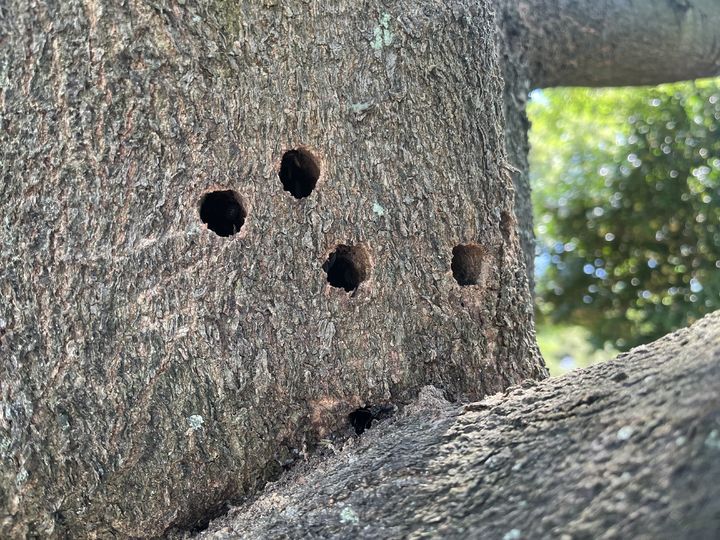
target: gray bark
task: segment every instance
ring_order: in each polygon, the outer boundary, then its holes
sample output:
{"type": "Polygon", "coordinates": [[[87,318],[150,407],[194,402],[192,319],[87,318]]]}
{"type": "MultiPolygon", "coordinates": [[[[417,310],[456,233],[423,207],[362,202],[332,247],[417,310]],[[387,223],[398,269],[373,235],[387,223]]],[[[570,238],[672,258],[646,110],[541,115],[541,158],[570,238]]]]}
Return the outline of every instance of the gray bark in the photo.
{"type": "Polygon", "coordinates": [[[315,458],[269,486],[257,498],[235,508],[198,537],[207,539],[252,538],[473,538],[496,539],[571,538],[717,539],[720,533],[720,311],[693,326],[605,363],[561,377],[523,384],[479,402],[460,407],[446,402],[435,389],[425,389],[418,402],[400,417],[377,425],[359,439],[351,439],[333,457],[315,458]]]}
{"type": "MultiPolygon", "coordinates": [[[[327,435],[347,425],[347,415],[360,405],[409,402],[425,384],[442,387],[451,399],[477,398],[546,373],[534,343],[532,309],[513,212],[513,194],[503,140],[502,87],[493,14],[486,2],[380,2],[204,2],[85,0],[38,2],[10,0],[0,6],[1,126],[0,335],[0,536],[143,536],[160,534],[169,527],[191,527],[276,475],[327,435]],[[318,160],[322,172],[313,194],[296,200],[277,177],[284,151],[305,145],[318,160]],[[364,246],[365,280],[354,294],[330,286],[322,266],[339,244],[364,246]],[[227,235],[245,219],[239,234],[219,237],[203,224],[199,207],[205,193],[236,190],[245,211],[235,206],[227,235]],[[459,286],[450,267],[454,246],[475,243],[474,267],[462,270],[475,285],[459,286]]],[[[236,199],[226,192],[213,203],[236,199]]]]}
{"type": "Polygon", "coordinates": [[[720,2],[712,0],[497,0],[518,34],[516,43],[526,51],[530,79],[534,87],[567,86],[620,86],[657,84],[720,75],[720,2]]]}

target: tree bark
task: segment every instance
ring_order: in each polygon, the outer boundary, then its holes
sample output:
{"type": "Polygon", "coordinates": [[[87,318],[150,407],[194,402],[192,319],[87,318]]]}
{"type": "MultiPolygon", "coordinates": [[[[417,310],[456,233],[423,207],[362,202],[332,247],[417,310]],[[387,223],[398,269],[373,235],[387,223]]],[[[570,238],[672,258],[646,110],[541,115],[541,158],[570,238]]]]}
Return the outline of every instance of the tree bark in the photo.
{"type": "Polygon", "coordinates": [[[526,174],[524,96],[529,74],[524,49],[512,49],[505,34],[500,57],[496,22],[489,1],[365,2],[178,0],[88,0],[34,1],[8,0],[0,4],[0,217],[0,537],[150,536],[198,525],[307,454],[325,437],[346,427],[348,414],[360,406],[408,403],[424,385],[439,386],[450,400],[477,399],[546,372],[536,349],[526,269],[532,264],[529,197],[517,225],[510,171],[526,174]]]}
{"type": "Polygon", "coordinates": [[[442,387],[451,399],[481,398],[522,380],[546,375],[534,341],[531,303],[513,213],[513,196],[503,138],[502,87],[493,14],[488,2],[380,2],[213,2],[74,0],[39,2],[9,0],[0,7],[1,126],[0,333],[0,536],[144,536],[161,534],[167,527],[191,527],[276,475],[326,435],[347,425],[347,415],[360,406],[408,402],[427,384],[442,387]],[[300,168],[308,159],[321,169],[310,197],[296,199],[312,171],[300,168]],[[331,281],[368,278],[353,292],[328,283],[333,264],[343,267],[331,281]]]}
{"type": "Polygon", "coordinates": [[[515,43],[526,51],[530,82],[535,87],[568,86],[615,86],[650,85],[720,75],[720,4],[714,0],[497,0],[514,30],[523,34],[515,43]]]}
{"type": "Polygon", "coordinates": [[[244,538],[459,538],[592,538],[717,539],[720,535],[720,323],[720,311],[683,330],[603,364],[537,383],[530,381],[479,402],[460,407],[446,402],[435,388],[425,389],[418,403],[398,418],[382,423],[357,439],[350,439],[335,456],[313,459],[214,523],[197,538],[217,539],[244,538]]]}

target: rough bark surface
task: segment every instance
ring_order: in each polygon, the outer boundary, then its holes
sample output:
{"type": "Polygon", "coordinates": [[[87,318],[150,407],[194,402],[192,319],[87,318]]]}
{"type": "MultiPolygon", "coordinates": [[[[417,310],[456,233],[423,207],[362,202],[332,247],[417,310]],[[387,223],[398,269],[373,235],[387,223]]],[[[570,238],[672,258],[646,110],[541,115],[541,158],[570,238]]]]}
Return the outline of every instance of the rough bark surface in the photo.
{"type": "Polygon", "coordinates": [[[720,532],[720,311],[685,329],[605,363],[561,377],[511,388],[506,393],[461,407],[446,402],[435,388],[424,390],[418,403],[406,410],[403,417],[382,423],[357,439],[352,439],[332,458],[310,460],[270,486],[256,499],[233,509],[198,537],[210,539],[247,538],[480,538],[494,539],[575,538],[717,539],[720,532]]]}
{"type": "Polygon", "coordinates": [[[524,255],[525,264],[531,291],[534,290],[535,239],[528,156],[530,147],[528,133],[530,126],[526,111],[530,87],[527,65],[523,47],[516,43],[521,31],[517,27],[519,21],[511,19],[509,14],[501,12],[496,15],[499,28],[498,39],[498,46],[502,59],[501,63],[503,71],[504,90],[505,141],[508,158],[513,167],[512,175],[515,192],[515,213],[518,224],[517,230],[524,255]]]}
{"type": "Polygon", "coordinates": [[[451,399],[478,398],[545,372],[534,343],[531,303],[513,213],[513,192],[504,152],[502,83],[494,18],[488,2],[335,1],[231,2],[68,0],[49,2],[10,0],[0,3],[0,168],[0,356],[0,537],[154,535],[170,527],[190,527],[275,475],[325,435],[345,425],[348,413],[361,405],[410,401],[424,385],[441,386],[451,399]],[[371,261],[370,277],[351,295],[328,285],[322,266],[337,244],[364,245],[371,261]],[[237,191],[248,215],[239,234],[221,238],[201,224],[198,205],[205,192],[230,189],[237,191]],[[314,193],[298,201],[285,190],[277,176],[284,151],[304,145],[318,158],[322,173],[314,193]],[[461,243],[477,243],[482,254],[475,286],[460,287],[451,273],[452,248],[461,243]]]}

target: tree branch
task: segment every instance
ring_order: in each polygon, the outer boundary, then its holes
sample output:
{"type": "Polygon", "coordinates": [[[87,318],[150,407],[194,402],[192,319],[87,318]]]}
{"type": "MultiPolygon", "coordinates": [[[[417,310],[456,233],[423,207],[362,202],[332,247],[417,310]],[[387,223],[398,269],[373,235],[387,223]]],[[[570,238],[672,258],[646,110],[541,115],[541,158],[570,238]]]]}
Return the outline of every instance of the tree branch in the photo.
{"type": "Polygon", "coordinates": [[[693,326],[611,361],[567,376],[524,385],[478,403],[459,408],[444,401],[436,389],[424,390],[415,412],[373,428],[360,439],[352,439],[339,454],[323,460],[318,457],[296,468],[254,500],[231,511],[202,535],[207,538],[432,538],[587,538],[601,533],[614,538],[719,538],[720,526],[717,505],[720,495],[720,311],[693,326]]]}
{"type": "Polygon", "coordinates": [[[617,86],[655,84],[720,75],[720,1],[712,0],[499,0],[508,48],[524,47],[533,87],[567,86],[617,86]]]}

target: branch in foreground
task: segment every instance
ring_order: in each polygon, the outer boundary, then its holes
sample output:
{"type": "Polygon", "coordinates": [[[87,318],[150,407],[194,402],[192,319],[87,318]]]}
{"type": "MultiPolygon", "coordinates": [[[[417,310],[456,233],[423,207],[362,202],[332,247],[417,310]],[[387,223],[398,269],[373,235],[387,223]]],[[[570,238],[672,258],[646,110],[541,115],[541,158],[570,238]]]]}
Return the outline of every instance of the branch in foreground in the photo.
{"type": "Polygon", "coordinates": [[[339,537],[386,538],[442,536],[449,538],[588,538],[592,537],[633,538],[720,538],[720,311],[692,326],[606,363],[562,377],[524,385],[459,409],[443,400],[438,390],[426,387],[414,409],[392,422],[387,422],[349,443],[339,454],[324,461],[315,458],[270,486],[255,500],[233,510],[203,533],[202,538],[339,537]]]}
{"type": "Polygon", "coordinates": [[[617,86],[655,84],[720,75],[720,3],[716,0],[608,0],[499,0],[509,47],[521,47],[525,45],[532,83],[537,87],[564,86],[617,86]],[[519,32],[525,40],[516,39],[519,32]]]}

